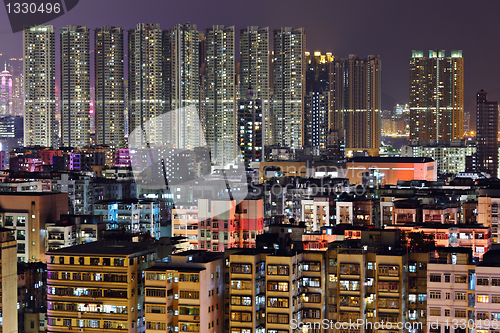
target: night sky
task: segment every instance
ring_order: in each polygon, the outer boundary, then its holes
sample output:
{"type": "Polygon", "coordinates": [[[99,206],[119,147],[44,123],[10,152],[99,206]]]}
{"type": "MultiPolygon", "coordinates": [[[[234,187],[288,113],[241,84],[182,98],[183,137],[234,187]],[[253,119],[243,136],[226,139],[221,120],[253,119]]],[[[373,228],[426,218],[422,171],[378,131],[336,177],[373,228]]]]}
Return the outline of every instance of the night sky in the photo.
{"type": "MultiPolygon", "coordinates": [[[[200,31],[212,25],[234,25],[237,30],[249,25],[268,26],[272,29],[288,26],[305,28],[307,51],[333,52],[335,56],[345,57],[353,53],[363,57],[369,54],[380,55],[382,63],[382,108],[391,110],[395,103],[407,103],[409,93],[409,60],[412,49],[423,50],[427,53],[429,49],[444,49],[448,57],[452,49],[462,49],[465,63],[465,111],[475,111],[475,93],[481,89],[488,91],[490,100],[500,100],[500,0],[479,1],[463,0],[448,1],[440,0],[345,0],[341,1],[325,0],[246,0],[80,0],[79,4],[70,12],[49,23],[58,28],[71,24],[88,26],[93,28],[105,25],[121,26],[126,29],[133,28],[138,23],[160,23],[161,29],[168,29],[175,24],[189,22],[196,25],[200,31]]],[[[0,52],[6,57],[22,57],[22,32],[12,34],[5,10],[0,12],[0,52]]],[[[56,35],[56,48],[60,37],[56,35]]]]}

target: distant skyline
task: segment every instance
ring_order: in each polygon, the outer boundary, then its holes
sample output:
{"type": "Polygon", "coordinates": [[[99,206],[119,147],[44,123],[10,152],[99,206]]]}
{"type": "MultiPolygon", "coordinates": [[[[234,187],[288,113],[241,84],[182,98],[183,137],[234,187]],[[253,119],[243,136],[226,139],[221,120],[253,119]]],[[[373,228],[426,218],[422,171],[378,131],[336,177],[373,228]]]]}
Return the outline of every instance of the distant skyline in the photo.
{"type": "MultiPolygon", "coordinates": [[[[80,0],[79,4],[70,12],[50,22],[57,29],[69,25],[85,25],[92,29],[106,25],[119,26],[129,30],[139,23],[159,23],[162,29],[168,29],[179,23],[189,22],[196,25],[200,32],[213,25],[234,25],[236,30],[250,26],[269,26],[270,30],[286,26],[306,29],[306,51],[332,52],[336,57],[347,57],[350,53],[363,57],[370,55],[380,55],[382,66],[382,109],[391,109],[395,103],[407,103],[409,98],[409,63],[412,49],[427,51],[431,49],[445,50],[448,56],[452,50],[463,50],[465,81],[464,94],[465,112],[475,113],[475,99],[477,91],[481,89],[488,91],[490,100],[500,100],[500,64],[497,60],[500,50],[500,45],[495,38],[500,34],[497,16],[500,11],[500,2],[493,0],[480,2],[448,0],[439,1],[423,0],[416,2],[390,0],[379,2],[365,0],[353,1],[312,0],[307,2],[294,0],[252,1],[202,0],[150,0],[146,2],[134,0],[80,0]]],[[[22,32],[12,34],[6,12],[2,10],[0,14],[0,50],[2,62],[12,57],[22,58],[22,32]]],[[[59,39],[57,30],[55,49],[59,49],[59,39]]]]}

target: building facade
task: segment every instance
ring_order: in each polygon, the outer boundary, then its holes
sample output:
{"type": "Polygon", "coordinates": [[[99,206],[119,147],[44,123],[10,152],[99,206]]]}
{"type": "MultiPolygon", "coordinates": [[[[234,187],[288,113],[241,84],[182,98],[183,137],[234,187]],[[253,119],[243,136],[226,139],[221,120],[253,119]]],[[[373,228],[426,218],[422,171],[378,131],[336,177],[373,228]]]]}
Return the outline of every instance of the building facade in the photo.
{"type": "Polygon", "coordinates": [[[125,147],[125,115],[124,78],[124,36],[123,29],[119,27],[104,26],[95,30],[94,39],[95,93],[96,145],[110,145],[117,149],[125,147]]]}
{"type": "Polygon", "coordinates": [[[55,92],[55,39],[53,26],[37,26],[23,30],[24,62],[24,87],[25,93],[24,116],[24,144],[26,147],[35,146],[54,147],[58,146],[56,135],[58,128],[55,117],[56,109],[55,103],[56,99],[55,92]]]}
{"type": "Polygon", "coordinates": [[[220,200],[198,199],[198,249],[222,252],[231,248],[256,248],[256,236],[264,233],[264,205],[262,199],[249,199],[241,201],[237,205],[235,200],[220,200]]]}
{"type": "Polygon", "coordinates": [[[359,58],[354,53],[347,58],[336,60],[331,63],[330,78],[330,109],[329,126],[330,130],[346,129],[346,151],[365,151],[371,156],[378,156],[380,142],[381,85],[381,62],[379,56],[370,55],[365,59],[359,58]]]}
{"type": "Polygon", "coordinates": [[[223,26],[217,25],[206,29],[205,41],[206,51],[205,76],[206,111],[206,142],[211,151],[211,156],[212,163],[220,167],[225,167],[230,164],[234,164],[237,153],[236,117],[237,113],[235,77],[235,37],[234,26],[223,26]]]}
{"type": "Polygon", "coordinates": [[[462,51],[452,51],[450,57],[445,57],[445,50],[429,50],[429,57],[424,57],[423,52],[413,50],[410,62],[410,141],[417,141],[420,145],[424,142],[430,143],[431,141],[449,143],[453,140],[463,138],[464,130],[463,131],[464,104],[463,100],[464,74],[462,51]]]}
{"type": "Polygon", "coordinates": [[[238,101],[237,128],[238,141],[237,142],[241,158],[245,161],[245,167],[249,167],[251,162],[258,162],[263,161],[265,136],[264,110],[265,106],[264,100],[254,98],[255,90],[249,89],[245,99],[241,99],[238,101]]]}
{"type": "Polygon", "coordinates": [[[269,45],[270,39],[268,27],[247,26],[249,27],[240,30],[240,55],[239,78],[239,100],[246,99],[248,90],[250,89],[255,92],[253,98],[262,101],[262,116],[264,139],[264,144],[268,145],[272,143],[272,132],[271,103],[270,98],[271,94],[270,87],[271,74],[269,45]]]}
{"type": "Polygon", "coordinates": [[[1,288],[0,329],[2,333],[18,333],[17,286],[17,277],[16,240],[14,236],[14,230],[4,228],[0,228],[0,249],[1,253],[0,262],[0,267],[1,273],[0,282],[1,288]]]}
{"type": "Polygon", "coordinates": [[[0,193],[0,205],[2,209],[0,212],[1,226],[5,228],[15,230],[15,237],[17,241],[17,261],[22,262],[45,261],[46,237],[46,223],[58,220],[61,214],[68,214],[68,198],[67,193],[46,193],[42,192],[34,193],[25,192],[13,193],[5,193],[0,193]]]}
{"type": "Polygon", "coordinates": [[[204,251],[189,251],[168,257],[169,263],[158,261],[150,268],[145,271],[145,282],[146,292],[145,305],[146,333],[152,333],[160,331],[169,332],[223,332],[224,322],[224,263],[222,255],[210,254],[204,251]],[[171,291],[172,295],[166,294],[166,290],[171,291]]]}
{"type": "Polygon", "coordinates": [[[273,32],[273,75],[272,79],[273,85],[273,126],[274,131],[273,136],[275,145],[279,145],[283,147],[288,147],[294,150],[301,149],[304,143],[303,130],[305,83],[305,72],[306,68],[305,53],[306,39],[305,30],[302,28],[285,27],[273,32]]]}
{"type": "Polygon", "coordinates": [[[13,116],[13,85],[12,76],[5,66],[5,70],[0,74],[0,114],[4,116],[13,116]]]}
{"type": "Polygon", "coordinates": [[[477,93],[476,106],[477,106],[476,121],[476,133],[477,155],[477,171],[488,172],[493,178],[497,178],[498,174],[497,174],[499,165],[498,160],[498,141],[499,119],[499,113],[498,102],[488,101],[487,94],[483,89],[477,93]]]}
{"type": "Polygon", "coordinates": [[[306,93],[304,99],[304,145],[310,147],[316,147],[324,150],[328,146],[329,123],[329,94],[330,64],[334,59],[331,53],[322,54],[318,52],[311,53],[306,51],[305,55],[306,65],[306,93]]]}
{"type": "Polygon", "coordinates": [[[60,43],[61,50],[60,54],[61,60],[60,83],[61,131],[61,145],[65,147],[76,147],[80,148],[90,145],[90,36],[88,27],[69,25],[71,26],[61,28],[60,43]]]}
{"type": "Polygon", "coordinates": [[[79,245],[47,252],[48,285],[47,300],[48,332],[65,332],[69,330],[95,330],[101,332],[115,332],[119,330],[126,330],[130,332],[141,332],[144,320],[144,283],[142,279],[143,270],[150,267],[155,257],[155,248],[146,243],[116,242],[99,242],[79,245]]]}

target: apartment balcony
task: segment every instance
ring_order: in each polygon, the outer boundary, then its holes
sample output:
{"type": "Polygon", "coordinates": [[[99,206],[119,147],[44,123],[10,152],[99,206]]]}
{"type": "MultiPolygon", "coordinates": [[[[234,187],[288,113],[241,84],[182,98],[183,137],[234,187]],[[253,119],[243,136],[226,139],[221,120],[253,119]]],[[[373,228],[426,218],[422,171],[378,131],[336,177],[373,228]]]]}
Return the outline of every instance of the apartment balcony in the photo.
{"type": "Polygon", "coordinates": [[[359,312],[360,310],[360,306],[345,306],[339,305],[340,312],[341,311],[354,311],[359,312]]]}
{"type": "Polygon", "coordinates": [[[378,307],[379,314],[380,313],[399,313],[401,310],[398,308],[384,308],[378,307]]]}
{"type": "Polygon", "coordinates": [[[178,321],[181,322],[199,322],[200,320],[200,316],[199,314],[195,314],[191,315],[185,314],[186,315],[179,314],[178,317],[178,321]]]}

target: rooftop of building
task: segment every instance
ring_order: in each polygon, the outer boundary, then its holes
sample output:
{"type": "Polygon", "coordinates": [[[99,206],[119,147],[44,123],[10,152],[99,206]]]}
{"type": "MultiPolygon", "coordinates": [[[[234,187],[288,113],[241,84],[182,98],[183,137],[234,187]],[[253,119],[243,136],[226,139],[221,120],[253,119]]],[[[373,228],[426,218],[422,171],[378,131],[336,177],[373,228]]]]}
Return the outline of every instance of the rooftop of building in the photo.
{"type": "Polygon", "coordinates": [[[113,199],[107,200],[103,200],[95,202],[95,204],[125,204],[144,203],[154,203],[158,202],[158,200],[143,198],[137,199],[139,198],[127,198],[129,199],[125,199],[115,200],[117,199],[111,200],[113,199]]]}
{"type": "Polygon", "coordinates": [[[205,267],[193,265],[194,266],[186,266],[178,265],[166,262],[159,261],[155,261],[152,267],[150,267],[144,270],[145,271],[153,272],[170,270],[174,271],[178,271],[188,273],[198,273],[206,269],[205,267]]]}
{"type": "Polygon", "coordinates": [[[27,197],[38,196],[36,197],[42,196],[46,196],[57,195],[62,194],[67,195],[67,193],[51,192],[0,192],[0,196],[16,196],[27,197]]]}
{"type": "Polygon", "coordinates": [[[354,157],[347,160],[347,163],[425,163],[434,162],[433,158],[425,157],[354,157]]]}
{"type": "Polygon", "coordinates": [[[490,228],[485,226],[481,224],[445,224],[439,223],[427,222],[425,223],[409,223],[393,225],[389,226],[390,227],[417,227],[421,229],[449,229],[453,228],[474,229],[480,229],[485,230],[490,228]]]}
{"type": "Polygon", "coordinates": [[[60,227],[75,226],[79,225],[82,226],[105,225],[105,223],[103,222],[96,222],[89,220],[85,220],[81,222],[76,220],[57,220],[59,221],[50,222],[47,224],[47,228],[51,227],[52,226],[60,227]]]}
{"type": "Polygon", "coordinates": [[[223,253],[221,252],[209,252],[205,250],[187,250],[189,251],[185,251],[177,253],[171,255],[171,257],[186,257],[186,258],[190,257],[190,262],[202,263],[206,263],[214,261],[224,257],[223,253]]]}
{"type": "Polygon", "coordinates": [[[156,249],[154,245],[150,242],[135,242],[113,241],[98,241],[67,247],[46,252],[49,255],[94,255],[111,256],[115,255],[117,256],[132,255],[136,253],[147,252],[154,252],[156,249]]]}

